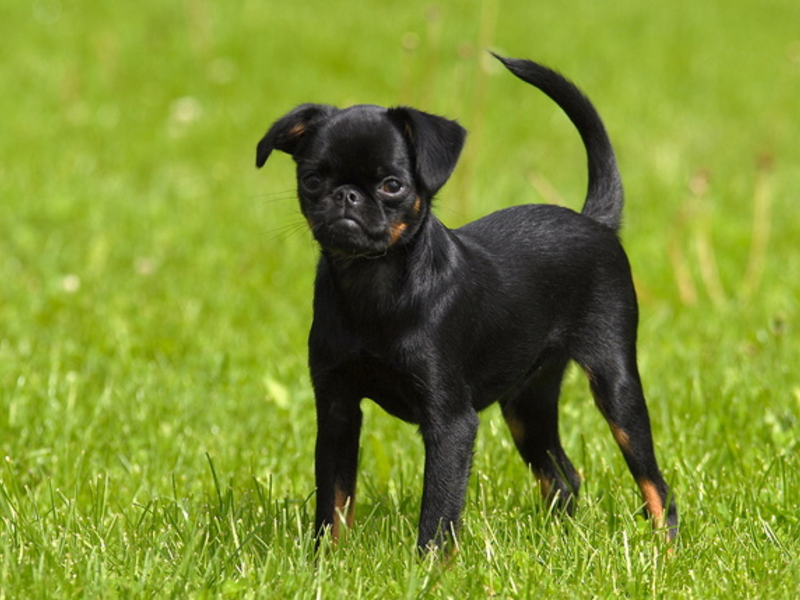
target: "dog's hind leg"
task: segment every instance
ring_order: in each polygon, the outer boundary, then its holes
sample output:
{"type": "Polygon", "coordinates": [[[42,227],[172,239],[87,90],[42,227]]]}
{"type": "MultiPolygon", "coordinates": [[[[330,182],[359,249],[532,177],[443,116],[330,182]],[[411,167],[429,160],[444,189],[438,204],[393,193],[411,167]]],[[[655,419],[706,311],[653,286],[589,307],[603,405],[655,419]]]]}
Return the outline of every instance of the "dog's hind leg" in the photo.
{"type": "Polygon", "coordinates": [[[580,478],[561,446],[558,425],[558,402],[563,374],[567,364],[567,360],[557,359],[543,365],[535,371],[524,387],[515,395],[502,403],[502,411],[517,448],[525,462],[539,481],[543,497],[548,502],[554,502],[572,515],[580,484],[580,478]]]}
{"type": "Polygon", "coordinates": [[[596,365],[589,362],[582,365],[588,376],[596,404],[606,419],[617,443],[621,450],[629,469],[641,491],[646,511],[652,519],[655,527],[667,529],[667,537],[672,540],[677,532],[677,510],[669,488],[658,467],[654,450],[649,416],[636,363],[635,349],[628,347],[625,352],[613,354],[615,360],[597,361],[596,365]]]}

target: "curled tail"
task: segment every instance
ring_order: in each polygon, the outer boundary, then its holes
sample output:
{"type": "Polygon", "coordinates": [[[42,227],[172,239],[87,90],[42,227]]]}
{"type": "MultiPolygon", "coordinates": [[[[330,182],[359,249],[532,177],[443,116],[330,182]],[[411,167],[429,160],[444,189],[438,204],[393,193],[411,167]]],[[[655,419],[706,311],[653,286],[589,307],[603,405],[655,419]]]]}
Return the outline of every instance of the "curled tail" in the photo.
{"type": "Polygon", "coordinates": [[[527,60],[506,58],[494,55],[517,77],[541,90],[559,106],[577,128],[586,149],[588,164],[588,189],[582,213],[616,231],[620,229],[623,204],[623,189],[613,149],[599,114],[586,96],[571,82],[556,72],[537,63],[527,60]]]}

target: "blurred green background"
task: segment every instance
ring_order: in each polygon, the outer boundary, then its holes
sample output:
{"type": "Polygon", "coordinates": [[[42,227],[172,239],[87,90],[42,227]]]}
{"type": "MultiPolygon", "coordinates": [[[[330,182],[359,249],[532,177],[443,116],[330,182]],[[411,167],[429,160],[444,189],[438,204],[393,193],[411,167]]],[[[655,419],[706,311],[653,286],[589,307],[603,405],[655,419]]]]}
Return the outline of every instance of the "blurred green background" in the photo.
{"type": "MultiPolygon", "coordinates": [[[[437,214],[452,227],[513,203],[556,202],[580,208],[586,181],[583,149],[571,125],[550,101],[501,70],[486,50],[542,61],[572,78],[595,101],[616,147],[627,194],[624,236],[641,298],[641,361],[662,464],[677,492],[690,550],[671,566],[643,574],[644,590],[670,576],[680,590],[750,594],[779,573],[787,595],[797,581],[797,432],[800,398],[797,325],[800,272],[798,245],[800,10],[795,0],[678,1],[662,4],[584,0],[557,3],[491,0],[377,2],[214,0],[116,2],[3,0],[0,10],[0,443],[1,591],[10,597],[27,590],[80,594],[220,591],[216,584],[289,574],[276,595],[366,589],[384,576],[338,580],[305,562],[312,501],[313,400],[304,367],[316,249],[296,206],[291,159],[275,154],[261,172],[254,168],[255,144],[269,125],[299,102],[406,104],[457,119],[471,132],[460,165],[437,202],[437,214]],[[724,549],[759,564],[725,585],[724,578],[694,578],[692,562],[717,572],[721,564],[699,561],[724,549]],[[230,529],[211,527],[237,497],[242,499],[230,529]],[[258,577],[231,565],[233,558],[262,568],[258,577]],[[270,500],[249,505],[247,498],[267,490],[270,500]],[[174,507],[194,516],[170,520],[174,507]]],[[[400,544],[411,545],[420,488],[421,450],[412,430],[368,407],[361,478],[368,536],[399,515],[400,544]]],[[[573,374],[565,388],[564,439],[586,477],[587,520],[608,518],[607,494],[617,494],[629,517],[638,506],[633,487],[580,378],[573,374]]],[[[475,480],[499,496],[485,507],[531,505],[526,475],[495,412],[489,410],[476,453],[475,480]]],[[[575,556],[556,553],[538,576],[580,595],[580,581],[606,581],[599,594],[618,592],[613,560],[562,580],[554,575],[575,556]]],[[[483,532],[468,529],[481,501],[470,496],[462,568],[482,559],[483,532]]],[[[458,569],[439,580],[441,594],[487,594],[484,582],[470,584],[458,569]]],[[[621,547],[614,524],[598,533],[601,554],[621,547]]],[[[535,567],[523,563],[500,577],[506,581],[535,567]]],[[[412,577],[398,596],[424,585],[412,577]]]]}

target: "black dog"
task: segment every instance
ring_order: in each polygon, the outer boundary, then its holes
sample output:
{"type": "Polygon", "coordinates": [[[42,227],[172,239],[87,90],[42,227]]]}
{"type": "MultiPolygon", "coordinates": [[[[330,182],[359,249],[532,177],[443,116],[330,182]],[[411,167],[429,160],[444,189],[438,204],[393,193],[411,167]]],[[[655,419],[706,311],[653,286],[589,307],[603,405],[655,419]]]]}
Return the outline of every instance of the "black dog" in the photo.
{"type": "Polygon", "coordinates": [[[543,91],[559,105],[577,127],[588,153],[589,184],[582,214],[557,206],[527,205],[504,209],[456,230],[447,229],[431,212],[432,199],[453,172],[465,138],[465,130],[453,121],[405,107],[356,106],[342,110],[326,105],[302,104],[275,123],[257,146],[257,167],[263,166],[274,148],[290,154],[296,162],[300,207],[322,251],[316,279],[309,362],[316,398],[318,432],[316,446],[317,532],[338,536],[340,518],[353,519],[362,399],[370,398],[391,414],[419,426],[426,452],[418,545],[441,545],[455,533],[464,502],[480,410],[498,400],[519,452],[540,482],[543,494],[572,512],[580,481],[559,440],[557,403],[564,370],[571,359],[586,371],[594,396],[643,495],[646,510],[671,539],[677,531],[677,511],[655,460],[649,419],[636,362],[637,304],[628,261],[617,236],[624,197],[612,147],[596,109],[570,81],[535,62],[499,58],[513,74],[543,91]]]}

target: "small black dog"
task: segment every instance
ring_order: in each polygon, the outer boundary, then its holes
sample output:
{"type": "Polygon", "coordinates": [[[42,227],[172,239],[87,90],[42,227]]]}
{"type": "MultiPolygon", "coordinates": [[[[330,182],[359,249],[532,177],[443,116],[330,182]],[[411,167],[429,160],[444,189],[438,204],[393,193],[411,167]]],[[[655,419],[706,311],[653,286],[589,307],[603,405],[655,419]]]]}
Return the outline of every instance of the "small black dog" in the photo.
{"type": "Polygon", "coordinates": [[[418,546],[441,545],[455,534],[463,506],[480,410],[498,400],[518,450],[541,484],[542,494],[572,512],[580,481],[559,440],[557,402],[565,366],[573,359],[587,373],[595,399],[642,493],[646,510],[671,539],[677,532],[677,511],[654,455],[650,424],[637,366],[636,349],[638,310],[628,260],[617,237],[624,198],[614,153],[601,119],[588,99],[568,80],[535,62],[497,57],[514,75],[543,91],[561,107],[579,131],[588,155],[588,194],[581,214],[550,205],[527,205],[504,209],[456,230],[447,229],[431,212],[432,199],[453,172],[465,139],[465,130],[455,122],[406,107],[388,108],[364,105],[343,109],[313,104],[301,105],[276,122],[258,144],[256,165],[262,167],[274,148],[289,154],[296,160],[300,207],[321,249],[315,288],[309,362],[316,398],[318,432],[316,444],[317,532],[338,536],[341,518],[352,521],[363,398],[370,398],[391,414],[419,426],[426,452],[418,546]]]}

